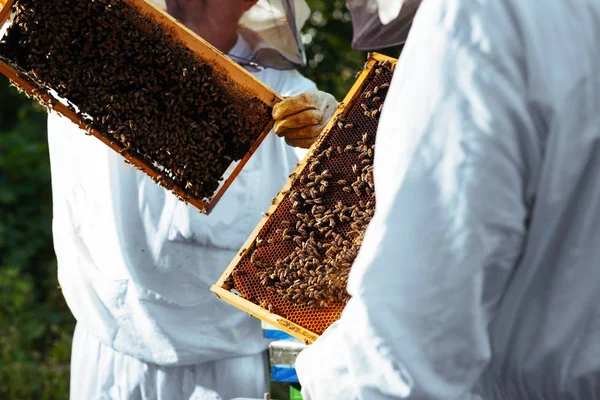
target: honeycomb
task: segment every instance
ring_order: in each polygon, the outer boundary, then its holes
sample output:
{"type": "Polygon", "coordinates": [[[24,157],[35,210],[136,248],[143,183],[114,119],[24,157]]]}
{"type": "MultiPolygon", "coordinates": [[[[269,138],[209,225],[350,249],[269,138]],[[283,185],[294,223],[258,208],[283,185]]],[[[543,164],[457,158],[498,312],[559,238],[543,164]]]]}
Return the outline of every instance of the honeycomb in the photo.
{"type": "Polygon", "coordinates": [[[258,233],[240,253],[240,258],[221,288],[239,293],[245,299],[318,335],[322,334],[327,327],[338,319],[348,299],[345,289],[348,273],[360,247],[364,233],[374,212],[375,204],[372,176],[372,162],[379,116],[396,63],[385,60],[373,63],[363,82],[358,82],[354,85],[362,85],[348,105],[336,118],[330,130],[324,132],[303,163],[290,177],[289,189],[280,193],[280,201],[264,221],[258,233]],[[352,214],[348,211],[344,219],[339,212],[332,223],[316,225],[328,211],[330,217],[336,209],[355,210],[352,214]],[[299,193],[314,193],[309,190],[318,186],[318,195],[300,199],[299,193]],[[369,176],[355,189],[351,183],[360,181],[360,176],[366,176],[364,170],[369,176]],[[323,190],[323,179],[328,183],[323,190]],[[332,248],[332,242],[340,245],[332,248]]]}
{"type": "Polygon", "coordinates": [[[157,22],[136,5],[142,0],[56,0],[52,1],[16,0],[12,7],[12,20],[0,42],[0,59],[11,65],[45,94],[54,93],[84,122],[88,132],[97,131],[123,152],[127,152],[149,168],[156,182],[174,191],[185,200],[194,199],[208,203],[221,186],[228,168],[246,156],[256,142],[272,123],[270,107],[242,82],[233,80],[222,67],[207,61],[192,51],[181,41],[172,27],[157,22]]]}

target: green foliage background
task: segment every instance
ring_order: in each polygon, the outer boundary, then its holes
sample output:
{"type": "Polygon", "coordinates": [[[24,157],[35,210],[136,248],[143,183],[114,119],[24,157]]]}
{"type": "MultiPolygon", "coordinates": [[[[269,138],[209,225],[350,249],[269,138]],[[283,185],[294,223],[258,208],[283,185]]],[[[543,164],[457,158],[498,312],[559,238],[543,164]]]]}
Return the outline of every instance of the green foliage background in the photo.
{"type": "MultiPolygon", "coordinates": [[[[0,75],[0,399],[68,399],[70,345],[74,320],[64,302],[56,278],[56,261],[53,250],[51,230],[52,207],[48,148],[46,138],[46,115],[43,109],[8,85],[8,81],[0,75]]],[[[354,81],[354,76],[366,60],[366,53],[351,50],[352,28],[344,0],[309,0],[313,13],[303,35],[309,64],[302,72],[317,83],[320,89],[333,93],[340,102],[354,81]]],[[[399,48],[383,51],[392,56],[399,55],[399,48]]]]}

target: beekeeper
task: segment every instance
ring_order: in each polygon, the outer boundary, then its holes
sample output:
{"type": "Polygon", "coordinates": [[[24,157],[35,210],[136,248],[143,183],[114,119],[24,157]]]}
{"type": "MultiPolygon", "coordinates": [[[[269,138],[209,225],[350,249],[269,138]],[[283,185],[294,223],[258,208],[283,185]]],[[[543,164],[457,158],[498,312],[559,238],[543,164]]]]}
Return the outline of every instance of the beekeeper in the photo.
{"type": "MultiPolygon", "coordinates": [[[[397,68],[383,110],[376,144],[375,169],[377,209],[349,279],[350,300],[340,320],[300,356],[296,364],[305,399],[384,399],[587,400],[600,398],[600,245],[600,54],[597,43],[600,32],[600,3],[594,0],[573,2],[500,0],[496,1],[436,0],[422,2],[397,68]]],[[[385,22],[395,18],[403,1],[381,0],[379,13],[385,22]]]]}
{"type": "MultiPolygon", "coordinates": [[[[267,347],[257,320],[217,299],[209,290],[247,238],[303,153],[285,143],[306,147],[315,139],[314,131],[326,123],[337,105],[332,96],[317,93],[303,95],[306,102],[311,104],[311,115],[295,128],[311,125],[301,136],[292,129],[284,139],[272,134],[268,136],[208,217],[181,202],[170,192],[156,185],[149,177],[124,163],[123,158],[96,139],[87,136],[68,120],[53,113],[49,118],[49,144],[51,161],[54,207],[53,229],[60,284],[67,302],[77,321],[73,340],[71,374],[71,398],[75,400],[108,399],[230,399],[234,397],[262,397],[266,390],[264,351],[267,347]]],[[[253,72],[256,77],[284,96],[315,92],[316,86],[293,69],[305,61],[298,30],[310,15],[304,0],[278,2],[249,0],[168,0],[169,11],[192,29],[253,72]]]]}

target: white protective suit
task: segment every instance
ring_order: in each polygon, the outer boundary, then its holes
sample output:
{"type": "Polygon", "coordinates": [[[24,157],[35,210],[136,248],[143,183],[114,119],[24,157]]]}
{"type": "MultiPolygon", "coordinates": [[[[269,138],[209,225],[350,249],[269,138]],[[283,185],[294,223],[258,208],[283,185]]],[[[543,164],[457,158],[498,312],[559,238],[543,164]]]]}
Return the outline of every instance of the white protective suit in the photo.
{"type": "MultiPolygon", "coordinates": [[[[54,204],[53,228],[60,284],[67,302],[77,321],[72,358],[73,373],[71,398],[75,400],[159,398],[163,399],[213,398],[199,394],[204,386],[216,389],[225,400],[240,396],[261,397],[265,391],[263,351],[267,348],[258,320],[216,298],[209,290],[239,250],[305,151],[292,148],[274,133],[270,133],[208,217],[180,201],[141,172],[125,163],[122,157],[94,138],[86,135],[67,119],[52,114],[49,119],[49,136],[54,204]]],[[[288,96],[316,90],[315,85],[296,71],[266,69],[254,75],[283,96],[288,96]]],[[[230,53],[243,58],[249,57],[247,44],[241,37],[230,53]]]]}
{"type": "Polygon", "coordinates": [[[376,145],[375,168],[377,210],[349,279],[351,299],[340,320],[300,356],[296,365],[306,399],[377,399],[591,400],[600,399],[600,56],[600,2],[593,0],[570,1],[468,0],[425,0],[419,10],[385,102],[376,145]]]}

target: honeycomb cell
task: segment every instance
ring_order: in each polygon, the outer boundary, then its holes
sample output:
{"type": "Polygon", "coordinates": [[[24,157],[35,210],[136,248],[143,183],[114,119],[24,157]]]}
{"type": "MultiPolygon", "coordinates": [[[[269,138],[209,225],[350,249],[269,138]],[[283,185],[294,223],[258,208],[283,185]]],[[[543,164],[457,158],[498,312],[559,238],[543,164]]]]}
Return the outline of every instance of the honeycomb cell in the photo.
{"type": "Polygon", "coordinates": [[[362,88],[355,96],[349,107],[338,117],[330,130],[323,133],[318,143],[311,151],[303,168],[292,175],[290,188],[267,219],[249,248],[235,267],[225,289],[235,288],[243,298],[312,332],[319,335],[339,317],[348,299],[345,289],[348,273],[362,242],[362,238],[375,209],[375,198],[372,175],[375,141],[381,108],[386,96],[395,64],[388,61],[378,61],[372,66],[362,88]]]}

